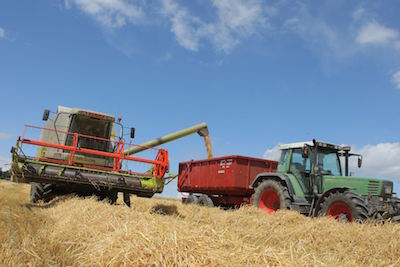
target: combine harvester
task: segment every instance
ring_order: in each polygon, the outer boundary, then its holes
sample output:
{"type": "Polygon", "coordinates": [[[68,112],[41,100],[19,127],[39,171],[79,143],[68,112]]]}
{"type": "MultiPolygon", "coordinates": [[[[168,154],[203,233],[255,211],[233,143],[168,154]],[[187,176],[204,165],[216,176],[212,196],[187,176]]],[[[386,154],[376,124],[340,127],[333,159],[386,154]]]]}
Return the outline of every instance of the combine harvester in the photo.
{"type": "Polygon", "coordinates": [[[228,156],[206,160],[183,162],[179,164],[178,191],[190,194],[182,199],[184,203],[194,203],[209,206],[237,207],[243,204],[252,204],[270,214],[279,209],[292,209],[309,216],[331,216],[339,220],[356,221],[363,221],[368,219],[400,221],[400,199],[394,196],[393,189],[393,182],[380,179],[349,176],[349,157],[354,156],[358,157],[358,165],[360,169],[362,162],[362,155],[350,153],[351,148],[347,146],[340,146],[314,141],[281,145],[281,156],[279,162],[240,156],[228,156]],[[345,166],[345,175],[342,174],[340,157],[344,158],[345,166]]]}
{"type": "MultiPolygon", "coordinates": [[[[116,122],[115,117],[102,113],[81,109],[63,107],[59,106],[55,115],[49,119],[50,110],[45,110],[43,120],[47,122],[44,128],[25,124],[24,134],[18,138],[16,146],[11,149],[12,156],[11,181],[31,184],[31,202],[36,202],[40,200],[47,202],[57,195],[72,193],[80,195],[96,195],[101,199],[108,198],[110,203],[115,203],[119,192],[124,192],[124,204],[130,205],[129,193],[142,197],[151,197],[156,193],[161,193],[167,180],[175,177],[165,177],[169,169],[169,162],[168,151],[153,147],[196,133],[204,137],[209,155],[212,156],[211,147],[207,125],[202,123],[144,143],[140,145],[134,145],[124,142],[124,134],[120,116],[116,122]],[[144,173],[139,173],[122,167],[129,162],[137,162],[150,165],[144,173]],[[145,150],[150,150],[155,154],[153,159],[149,159],[131,156],[145,150]],[[25,145],[38,146],[36,156],[26,155],[25,145]],[[40,137],[37,141],[28,137],[27,131],[40,131],[40,137]],[[117,136],[118,127],[120,131],[120,136],[117,136]]],[[[130,128],[130,137],[134,139],[135,129],[130,128]]]]}

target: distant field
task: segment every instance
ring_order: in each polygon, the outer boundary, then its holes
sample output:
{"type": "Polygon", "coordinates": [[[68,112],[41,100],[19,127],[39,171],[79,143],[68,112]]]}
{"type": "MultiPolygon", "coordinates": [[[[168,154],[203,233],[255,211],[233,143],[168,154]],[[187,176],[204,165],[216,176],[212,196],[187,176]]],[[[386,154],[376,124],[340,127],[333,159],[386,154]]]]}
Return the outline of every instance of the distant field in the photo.
{"type": "Polygon", "coordinates": [[[170,266],[174,265],[251,266],[279,265],[288,266],[316,265],[325,266],[341,266],[400,265],[400,225],[388,223],[384,225],[339,223],[329,218],[310,219],[293,212],[278,212],[271,217],[252,207],[245,207],[235,211],[224,211],[217,208],[205,208],[197,206],[185,206],[177,201],[160,199],[145,199],[132,197],[132,208],[127,208],[121,202],[113,206],[90,198],[86,199],[71,197],[57,199],[48,204],[36,205],[29,204],[29,186],[0,181],[0,266],[25,265],[89,266],[98,265],[125,266],[140,265],[170,266]]]}

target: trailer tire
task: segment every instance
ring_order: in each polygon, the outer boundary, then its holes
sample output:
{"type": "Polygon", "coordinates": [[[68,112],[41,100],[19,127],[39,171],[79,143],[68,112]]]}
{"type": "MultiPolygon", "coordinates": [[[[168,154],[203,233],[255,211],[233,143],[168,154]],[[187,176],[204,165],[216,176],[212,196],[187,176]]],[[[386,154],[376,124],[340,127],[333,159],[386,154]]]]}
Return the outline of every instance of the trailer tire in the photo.
{"type": "Polygon", "coordinates": [[[183,204],[198,204],[199,202],[199,198],[197,196],[190,194],[183,202],[183,204]]]}
{"type": "Polygon", "coordinates": [[[253,205],[265,211],[270,214],[279,209],[290,209],[291,205],[291,199],[287,188],[280,183],[274,180],[265,180],[258,185],[252,197],[253,201],[253,205]]]}
{"type": "Polygon", "coordinates": [[[201,195],[198,200],[198,204],[202,206],[210,207],[214,207],[214,204],[212,200],[209,196],[205,195],[201,195]]]}
{"type": "Polygon", "coordinates": [[[361,222],[365,221],[369,219],[370,209],[367,203],[357,194],[351,191],[339,192],[335,191],[337,192],[333,192],[326,197],[321,204],[321,208],[318,212],[318,216],[326,216],[333,217],[340,221],[346,221],[353,222],[351,221],[361,222]]]}
{"type": "Polygon", "coordinates": [[[36,203],[40,200],[43,200],[44,202],[48,202],[55,197],[54,188],[53,184],[37,183],[32,182],[31,184],[30,197],[30,202],[32,203],[36,203]]]}

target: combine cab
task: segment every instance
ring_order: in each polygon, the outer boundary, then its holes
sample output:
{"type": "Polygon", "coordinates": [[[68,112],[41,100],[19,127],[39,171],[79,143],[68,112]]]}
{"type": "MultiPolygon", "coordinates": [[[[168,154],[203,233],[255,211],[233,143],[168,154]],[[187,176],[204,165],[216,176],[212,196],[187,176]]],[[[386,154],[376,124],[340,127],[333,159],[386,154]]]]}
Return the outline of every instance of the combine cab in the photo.
{"type": "MultiPolygon", "coordinates": [[[[117,122],[113,116],[87,110],[58,107],[57,113],[49,119],[49,110],[44,111],[43,120],[47,121],[43,128],[25,124],[24,133],[18,140],[16,146],[11,149],[13,159],[11,169],[12,181],[26,183],[31,183],[31,201],[35,203],[39,200],[48,201],[56,195],[72,193],[80,195],[96,195],[101,199],[108,198],[112,204],[116,201],[118,192],[124,192],[124,202],[130,206],[129,193],[144,197],[151,197],[156,193],[162,193],[167,177],[164,177],[169,168],[169,159],[167,150],[153,148],[156,146],[196,132],[208,134],[206,123],[197,125],[163,137],[152,140],[141,145],[132,145],[123,141],[123,128],[120,117],[117,122]],[[126,167],[138,162],[143,170],[143,165],[148,165],[145,171],[137,172],[126,167]],[[131,156],[145,150],[154,157],[144,158],[131,156]],[[37,147],[35,156],[29,156],[27,151],[32,151],[32,145],[37,147]],[[35,132],[40,132],[40,138],[34,139],[30,135],[35,132]]],[[[134,138],[135,129],[131,127],[130,132],[131,138],[134,138]]]]}

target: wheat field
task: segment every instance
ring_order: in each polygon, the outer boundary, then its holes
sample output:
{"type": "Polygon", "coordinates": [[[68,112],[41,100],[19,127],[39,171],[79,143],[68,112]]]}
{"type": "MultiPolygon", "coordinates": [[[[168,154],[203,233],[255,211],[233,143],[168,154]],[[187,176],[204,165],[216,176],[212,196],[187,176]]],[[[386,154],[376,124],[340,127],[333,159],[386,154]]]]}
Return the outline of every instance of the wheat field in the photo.
{"type": "Polygon", "coordinates": [[[93,198],[61,197],[46,204],[29,204],[29,185],[0,181],[0,266],[147,266],[318,266],[400,266],[400,224],[362,224],[337,222],[329,218],[307,218],[295,212],[281,211],[269,216],[252,207],[244,207],[238,210],[225,211],[217,208],[208,208],[190,205],[182,205],[179,201],[159,198],[148,199],[132,197],[132,207],[128,208],[120,202],[116,205],[100,202],[93,198]]]}

